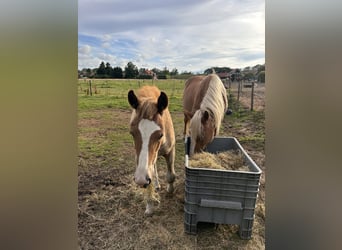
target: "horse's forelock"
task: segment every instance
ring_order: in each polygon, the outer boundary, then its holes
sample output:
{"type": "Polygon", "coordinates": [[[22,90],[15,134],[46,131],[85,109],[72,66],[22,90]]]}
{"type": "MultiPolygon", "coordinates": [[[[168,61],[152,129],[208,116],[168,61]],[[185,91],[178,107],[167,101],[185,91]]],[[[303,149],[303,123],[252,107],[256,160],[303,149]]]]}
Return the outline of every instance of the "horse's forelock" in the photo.
{"type": "Polygon", "coordinates": [[[147,119],[152,120],[158,112],[158,111],[156,103],[148,101],[144,101],[146,102],[143,102],[137,113],[137,116],[141,119],[147,119]]]}

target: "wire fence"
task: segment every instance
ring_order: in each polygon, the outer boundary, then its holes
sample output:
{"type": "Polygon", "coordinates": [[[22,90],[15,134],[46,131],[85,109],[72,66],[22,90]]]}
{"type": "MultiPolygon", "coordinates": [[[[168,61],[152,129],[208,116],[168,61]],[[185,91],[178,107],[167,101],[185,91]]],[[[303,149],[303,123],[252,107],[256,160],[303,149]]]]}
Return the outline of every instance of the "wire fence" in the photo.
{"type": "MultiPolygon", "coordinates": [[[[98,95],[111,96],[115,98],[126,98],[128,89],[137,89],[144,85],[156,85],[161,89],[166,90],[171,97],[178,97],[182,96],[185,80],[175,79],[164,80],[126,79],[119,80],[93,79],[83,79],[78,81],[78,94],[89,96],[98,95]]],[[[233,95],[241,106],[240,108],[248,109],[252,111],[260,111],[265,109],[265,83],[259,83],[252,81],[223,81],[226,88],[228,96],[233,95]]]]}
{"type": "Polygon", "coordinates": [[[265,83],[258,83],[254,81],[235,81],[233,82],[226,82],[225,85],[226,86],[228,95],[233,95],[237,100],[237,101],[242,108],[248,109],[252,111],[259,111],[264,110],[265,106],[265,83]]]}

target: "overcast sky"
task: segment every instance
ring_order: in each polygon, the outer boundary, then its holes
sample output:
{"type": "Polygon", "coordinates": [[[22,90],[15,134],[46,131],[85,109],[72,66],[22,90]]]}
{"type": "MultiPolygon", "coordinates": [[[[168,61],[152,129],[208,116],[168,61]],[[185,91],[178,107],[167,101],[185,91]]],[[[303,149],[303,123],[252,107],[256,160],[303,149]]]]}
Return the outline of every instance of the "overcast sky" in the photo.
{"type": "Polygon", "coordinates": [[[149,69],[156,68],[162,69],[166,66],[170,70],[176,68],[180,71],[202,72],[206,69],[213,66],[239,68],[265,63],[265,0],[259,0],[128,0],[78,0],[78,68],[97,68],[102,61],[110,63],[112,67],[119,66],[124,68],[130,60],[139,68],[144,67],[149,69]]]}

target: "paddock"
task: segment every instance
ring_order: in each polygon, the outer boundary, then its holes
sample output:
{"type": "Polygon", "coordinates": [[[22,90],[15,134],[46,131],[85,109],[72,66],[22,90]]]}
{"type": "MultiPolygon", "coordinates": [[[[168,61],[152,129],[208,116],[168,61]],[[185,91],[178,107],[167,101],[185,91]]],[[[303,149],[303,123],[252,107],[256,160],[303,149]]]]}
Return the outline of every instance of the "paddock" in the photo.
{"type": "Polygon", "coordinates": [[[135,170],[134,157],[134,149],[128,126],[132,110],[127,102],[127,91],[132,88],[136,89],[138,85],[148,84],[152,82],[135,80],[97,80],[93,81],[98,93],[90,96],[83,91],[88,85],[80,79],[78,95],[79,100],[78,141],[79,148],[78,173],[79,186],[78,197],[78,243],[80,249],[132,249],[136,248],[157,249],[206,249],[210,248],[247,249],[265,249],[265,192],[264,113],[263,109],[251,112],[241,108],[238,112],[236,103],[232,103],[233,115],[225,116],[221,126],[220,135],[225,136],[234,135],[241,143],[248,153],[263,171],[255,215],[252,240],[241,240],[237,233],[238,227],[229,225],[200,224],[198,235],[187,235],[184,231],[184,152],[183,129],[183,114],[181,102],[184,81],[178,80],[158,80],[156,85],[168,95],[170,101],[169,108],[174,125],[176,140],[176,150],[175,171],[177,175],[173,197],[166,194],[166,166],[163,159],[159,160],[158,170],[161,187],[160,195],[163,201],[153,216],[149,217],[142,216],[145,210],[142,190],[137,187],[132,177],[135,170]],[[170,213],[165,212],[171,205],[175,209],[170,213]]]}

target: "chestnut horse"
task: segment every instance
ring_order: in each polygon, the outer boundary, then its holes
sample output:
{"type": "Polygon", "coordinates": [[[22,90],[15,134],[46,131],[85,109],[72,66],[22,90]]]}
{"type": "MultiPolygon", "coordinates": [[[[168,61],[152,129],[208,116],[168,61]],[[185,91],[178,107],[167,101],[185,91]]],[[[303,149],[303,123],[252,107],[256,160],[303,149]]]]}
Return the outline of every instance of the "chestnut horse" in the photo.
{"type": "Polygon", "coordinates": [[[210,74],[206,76],[193,76],[186,81],[183,96],[184,126],[184,135],[186,139],[189,135],[191,138],[191,145],[189,154],[191,155],[199,152],[205,148],[205,146],[213,140],[214,136],[218,135],[222,120],[228,107],[228,101],[225,87],[219,77],[215,74],[210,74]]]}
{"type": "MultiPolygon", "coordinates": [[[[158,155],[162,156],[166,159],[167,167],[167,173],[166,177],[168,183],[167,192],[172,193],[174,189],[173,184],[175,180],[174,162],[175,160],[175,137],[173,123],[168,108],[168,98],[166,94],[154,86],[142,86],[137,92],[137,96],[132,89],[128,93],[128,101],[133,109],[130,124],[130,132],[133,137],[136,154],[136,168],[134,180],[138,186],[146,188],[153,180],[155,189],[159,189],[160,185],[158,180],[158,176],[156,163],[158,155]]],[[[148,215],[153,213],[153,203],[148,200],[145,212],[148,215]]]]}

